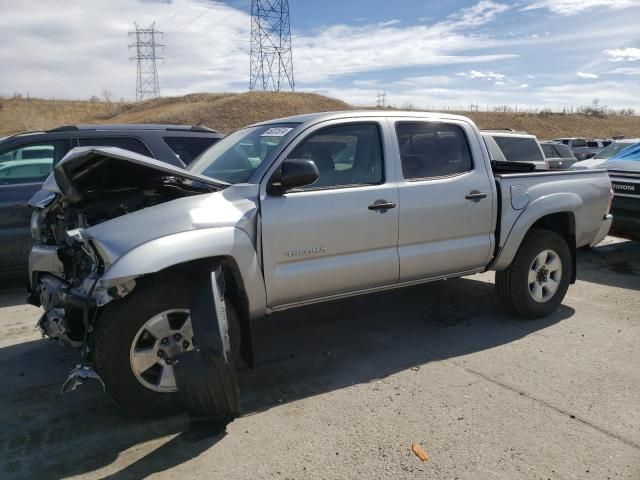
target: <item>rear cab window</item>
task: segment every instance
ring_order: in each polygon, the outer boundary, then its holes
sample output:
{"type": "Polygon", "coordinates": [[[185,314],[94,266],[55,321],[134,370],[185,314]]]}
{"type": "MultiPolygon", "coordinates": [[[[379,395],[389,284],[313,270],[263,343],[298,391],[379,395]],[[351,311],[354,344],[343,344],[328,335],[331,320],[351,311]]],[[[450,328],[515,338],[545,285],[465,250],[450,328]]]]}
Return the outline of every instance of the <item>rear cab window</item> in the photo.
{"type": "Polygon", "coordinates": [[[212,137],[197,137],[191,136],[187,137],[171,136],[167,136],[162,139],[168,147],[187,165],[194,161],[199,155],[219,140],[218,138],[212,137]]]}
{"type": "Polygon", "coordinates": [[[82,147],[91,146],[101,147],[100,146],[121,148],[135,153],[154,158],[152,153],[142,141],[136,138],[130,137],[82,137],[77,139],[78,145],[82,147]]]}
{"type": "Polygon", "coordinates": [[[452,124],[436,122],[397,122],[396,131],[400,153],[403,177],[407,180],[414,180],[462,174],[473,169],[473,165],[470,151],[466,136],[461,127],[452,124]]]}

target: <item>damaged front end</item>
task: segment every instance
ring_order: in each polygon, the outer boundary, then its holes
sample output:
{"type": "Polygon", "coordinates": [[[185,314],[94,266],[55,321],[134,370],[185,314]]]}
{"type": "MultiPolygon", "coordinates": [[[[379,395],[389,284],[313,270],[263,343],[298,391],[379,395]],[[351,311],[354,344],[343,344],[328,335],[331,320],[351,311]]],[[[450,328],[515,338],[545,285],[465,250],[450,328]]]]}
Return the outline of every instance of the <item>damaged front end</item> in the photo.
{"type": "MultiPolygon", "coordinates": [[[[227,185],[117,148],[74,149],[60,163],[30,203],[34,210],[31,225],[33,245],[29,260],[29,303],[45,309],[38,325],[44,335],[79,350],[82,356],[64,384],[63,391],[72,390],[88,379],[98,379],[118,404],[128,411],[147,414],[155,401],[158,413],[170,406],[168,398],[175,393],[182,406],[193,415],[222,425],[240,411],[234,361],[230,354],[230,336],[225,305],[223,271],[243,271],[239,278],[254,278],[259,281],[234,290],[239,296],[249,291],[254,299],[265,297],[254,244],[257,209],[257,187],[225,189],[227,185]],[[169,303],[163,309],[157,305],[165,300],[169,303]],[[176,289],[170,282],[176,277],[176,289]],[[167,285],[164,293],[158,285],[167,285]],[[184,287],[193,284],[194,291],[184,287]]],[[[250,336],[250,328],[238,328],[234,341],[250,336]]],[[[251,305],[247,296],[237,304],[245,305],[248,319],[251,305]]],[[[251,341],[245,341],[244,352],[250,350],[251,341]]],[[[235,274],[228,277],[235,283],[235,274]]]]}
{"type": "MultiPolygon", "coordinates": [[[[43,307],[44,312],[37,325],[45,335],[65,345],[81,349],[83,361],[91,361],[90,337],[99,309],[116,298],[122,298],[135,288],[136,279],[126,279],[107,288],[99,283],[100,278],[113,260],[87,231],[96,225],[149,207],[184,197],[214,192],[222,187],[220,183],[155,160],[116,148],[86,148],[72,150],[56,167],[39,192],[29,201],[33,211],[31,223],[33,246],[29,261],[29,280],[28,303],[43,307]]],[[[121,231],[123,237],[134,233],[121,231]]]]}

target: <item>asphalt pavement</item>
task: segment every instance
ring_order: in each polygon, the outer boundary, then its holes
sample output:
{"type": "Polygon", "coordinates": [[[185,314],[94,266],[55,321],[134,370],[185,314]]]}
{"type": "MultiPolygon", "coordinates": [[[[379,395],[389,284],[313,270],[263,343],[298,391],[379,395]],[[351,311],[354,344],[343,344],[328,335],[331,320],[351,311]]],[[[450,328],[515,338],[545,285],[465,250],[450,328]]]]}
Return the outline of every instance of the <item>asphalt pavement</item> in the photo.
{"type": "Polygon", "coordinates": [[[542,320],[522,320],[503,311],[493,289],[493,273],[489,273],[307,307],[273,316],[257,325],[258,368],[239,372],[244,415],[231,423],[224,435],[195,436],[185,416],[151,420],[129,417],[118,410],[95,381],[61,396],[59,388],[77,359],[75,352],[42,338],[34,326],[41,311],[25,304],[20,282],[5,281],[0,290],[0,478],[216,479],[335,479],[340,478],[509,479],[640,479],[640,243],[608,237],[598,248],[578,253],[578,280],[557,312],[542,320]],[[422,462],[411,449],[412,443],[420,444],[430,459],[422,462]]]}

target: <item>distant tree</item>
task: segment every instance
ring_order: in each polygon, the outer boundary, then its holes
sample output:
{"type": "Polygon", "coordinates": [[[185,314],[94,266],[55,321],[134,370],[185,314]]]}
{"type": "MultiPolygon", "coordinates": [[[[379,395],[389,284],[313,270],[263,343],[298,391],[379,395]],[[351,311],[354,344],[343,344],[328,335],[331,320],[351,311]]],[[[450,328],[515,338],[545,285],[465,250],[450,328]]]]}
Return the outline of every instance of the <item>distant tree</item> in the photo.
{"type": "Polygon", "coordinates": [[[89,100],[89,101],[94,102],[99,102],[102,100],[96,95],[92,95],[89,100]]]}
{"type": "Polygon", "coordinates": [[[112,101],[113,95],[111,91],[107,89],[103,89],[102,92],[102,96],[105,102],[109,103],[112,101]]]}

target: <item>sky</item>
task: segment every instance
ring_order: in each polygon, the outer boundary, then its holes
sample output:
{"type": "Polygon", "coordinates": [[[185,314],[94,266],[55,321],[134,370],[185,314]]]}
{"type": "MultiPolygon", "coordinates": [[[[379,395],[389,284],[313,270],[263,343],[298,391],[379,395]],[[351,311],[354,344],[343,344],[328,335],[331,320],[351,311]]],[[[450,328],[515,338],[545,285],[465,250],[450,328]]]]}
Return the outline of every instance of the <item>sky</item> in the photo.
{"type": "MultiPolygon", "coordinates": [[[[355,105],[375,105],[378,92],[386,92],[386,104],[424,109],[460,108],[475,104],[482,110],[503,104],[522,109],[547,108],[554,110],[590,104],[594,98],[611,108],[632,108],[640,113],[640,0],[455,0],[439,1],[417,0],[289,0],[296,91],[314,92],[339,98],[355,105]]],[[[136,70],[127,34],[136,22],[144,27],[154,22],[163,33],[164,58],[158,65],[161,95],[170,96],[198,92],[241,92],[249,89],[250,0],[6,0],[0,0],[0,94],[50,98],[86,99],[107,89],[117,99],[135,99],[136,70]]]]}

